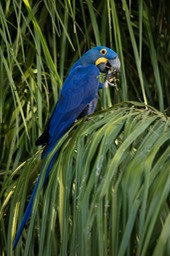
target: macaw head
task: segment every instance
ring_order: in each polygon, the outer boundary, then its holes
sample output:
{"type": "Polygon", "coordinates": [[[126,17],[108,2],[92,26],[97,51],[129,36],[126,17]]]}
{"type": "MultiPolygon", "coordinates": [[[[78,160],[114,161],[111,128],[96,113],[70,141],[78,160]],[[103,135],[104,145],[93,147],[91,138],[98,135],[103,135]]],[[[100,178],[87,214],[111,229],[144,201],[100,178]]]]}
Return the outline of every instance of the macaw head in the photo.
{"type": "Polygon", "coordinates": [[[95,61],[95,65],[99,68],[100,72],[106,73],[109,71],[107,70],[113,69],[118,72],[120,69],[120,62],[117,53],[115,52],[111,49],[104,46],[98,46],[94,48],[93,48],[86,53],[91,54],[92,54],[94,59],[92,60],[95,61]]]}
{"type": "Polygon", "coordinates": [[[120,62],[117,53],[115,52],[111,49],[104,46],[97,46],[87,51],[73,66],[73,68],[74,68],[79,65],[86,66],[90,64],[94,64],[98,67],[100,72],[107,73],[108,70],[113,69],[118,72],[120,69],[120,62]]]}

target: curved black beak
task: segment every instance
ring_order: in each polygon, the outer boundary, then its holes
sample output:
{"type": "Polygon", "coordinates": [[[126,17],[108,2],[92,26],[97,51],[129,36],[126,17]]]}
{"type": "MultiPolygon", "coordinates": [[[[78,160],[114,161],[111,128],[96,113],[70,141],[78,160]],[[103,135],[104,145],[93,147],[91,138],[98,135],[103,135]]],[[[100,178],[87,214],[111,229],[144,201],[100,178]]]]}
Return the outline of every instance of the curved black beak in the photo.
{"type": "Polygon", "coordinates": [[[108,73],[108,71],[114,71],[115,73],[119,72],[120,68],[120,61],[118,57],[117,57],[113,59],[104,59],[103,57],[102,61],[96,66],[99,68],[100,72],[104,73],[108,73]]]}
{"type": "Polygon", "coordinates": [[[118,57],[119,56],[115,57],[117,58],[111,59],[102,58],[98,60],[97,67],[99,68],[100,72],[105,73],[105,81],[102,87],[99,88],[104,88],[108,87],[108,85],[112,86],[116,86],[116,80],[117,74],[120,70],[120,61],[118,57]]]}

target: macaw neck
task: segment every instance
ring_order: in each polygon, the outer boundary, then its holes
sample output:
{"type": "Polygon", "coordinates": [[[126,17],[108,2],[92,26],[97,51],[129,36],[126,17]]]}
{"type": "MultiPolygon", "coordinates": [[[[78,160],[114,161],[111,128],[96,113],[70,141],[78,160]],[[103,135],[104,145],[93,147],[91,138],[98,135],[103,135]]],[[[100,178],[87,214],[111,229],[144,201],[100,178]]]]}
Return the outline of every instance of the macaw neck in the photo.
{"type": "Polygon", "coordinates": [[[84,55],[75,62],[70,71],[70,72],[75,68],[80,65],[84,66],[84,67],[90,64],[95,64],[95,60],[92,59],[92,56],[89,57],[89,54],[85,53],[84,55]]]}

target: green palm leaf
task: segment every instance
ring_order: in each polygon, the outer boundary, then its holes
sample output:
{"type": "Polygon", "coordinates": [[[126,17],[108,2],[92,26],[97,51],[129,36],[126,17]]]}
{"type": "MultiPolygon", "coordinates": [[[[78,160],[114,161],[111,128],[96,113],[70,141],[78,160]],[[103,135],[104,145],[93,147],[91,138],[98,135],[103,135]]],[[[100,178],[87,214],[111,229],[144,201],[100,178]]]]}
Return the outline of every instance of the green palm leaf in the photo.
{"type": "MultiPolygon", "coordinates": [[[[160,250],[160,246],[157,242],[165,232],[166,244],[168,240],[169,229],[162,232],[162,224],[168,222],[169,215],[168,206],[168,197],[170,190],[170,177],[169,173],[170,159],[170,148],[169,144],[170,138],[170,120],[159,112],[153,109],[146,110],[144,106],[130,102],[131,108],[120,105],[94,115],[87,119],[77,122],[70,132],[66,134],[49,157],[49,161],[53,154],[62,143],[61,152],[53,168],[46,188],[43,195],[41,186],[36,194],[32,217],[29,224],[23,233],[22,243],[20,240],[16,253],[26,255],[33,255],[34,249],[45,255],[76,255],[93,255],[94,251],[98,255],[105,255],[109,252],[115,255],[122,255],[129,254],[144,255],[155,250],[155,254],[160,250]]],[[[8,235],[7,248],[9,248],[16,228],[16,220],[20,221],[23,214],[23,207],[30,191],[29,186],[30,172],[29,168],[37,162],[35,156],[30,163],[24,165],[17,181],[14,196],[12,200],[9,215],[9,224],[8,235]],[[24,181],[25,186],[21,195],[21,185],[24,181]]],[[[164,250],[169,250],[165,245],[164,250]]],[[[16,170],[15,175],[19,172],[16,170]]],[[[43,180],[42,176],[41,185],[43,180]]]]}

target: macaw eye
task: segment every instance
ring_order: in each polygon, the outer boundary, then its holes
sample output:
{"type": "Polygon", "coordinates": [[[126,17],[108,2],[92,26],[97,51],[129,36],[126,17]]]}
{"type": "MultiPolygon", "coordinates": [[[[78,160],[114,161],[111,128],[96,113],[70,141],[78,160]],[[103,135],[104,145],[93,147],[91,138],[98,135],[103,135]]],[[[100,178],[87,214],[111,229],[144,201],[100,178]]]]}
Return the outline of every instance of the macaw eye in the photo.
{"type": "Polygon", "coordinates": [[[103,56],[104,55],[107,53],[107,50],[105,49],[101,49],[100,52],[103,56]]]}

